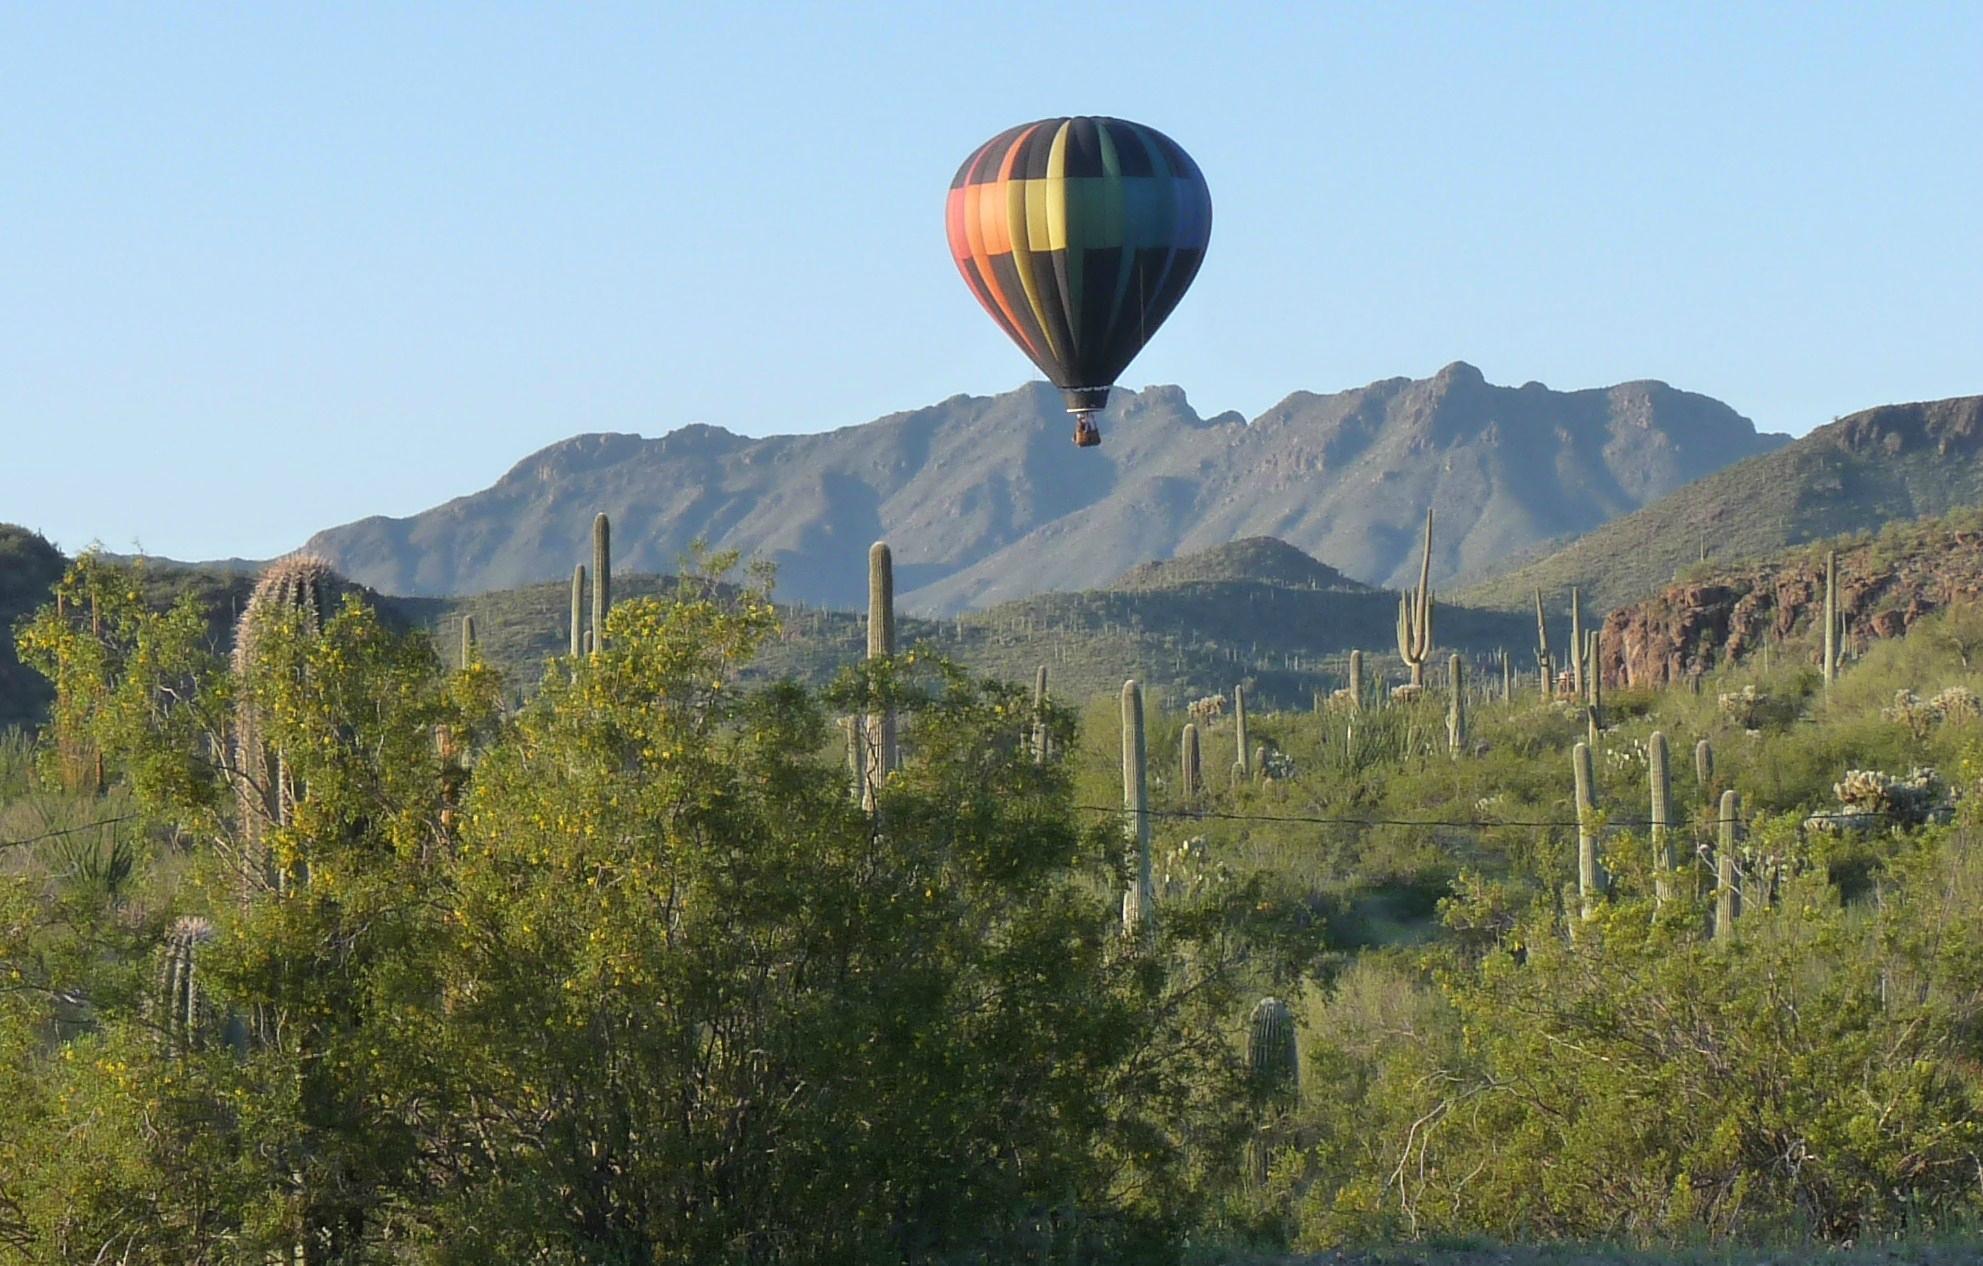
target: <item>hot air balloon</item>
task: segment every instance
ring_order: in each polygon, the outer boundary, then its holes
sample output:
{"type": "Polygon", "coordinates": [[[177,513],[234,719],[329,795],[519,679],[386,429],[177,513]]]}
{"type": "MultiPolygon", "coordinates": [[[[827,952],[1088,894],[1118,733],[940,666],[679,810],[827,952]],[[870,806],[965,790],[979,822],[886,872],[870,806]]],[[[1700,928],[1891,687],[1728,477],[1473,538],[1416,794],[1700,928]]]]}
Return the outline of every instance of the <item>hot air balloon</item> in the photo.
{"type": "Polygon", "coordinates": [[[946,223],[952,255],[967,284],[991,316],[1063,393],[1076,422],[1075,444],[1086,448],[1100,442],[1091,415],[1105,405],[1115,380],[1172,311],[1200,268],[1209,237],[1212,204],[1197,164],[1174,141],[1152,128],[1112,117],[1051,118],[1009,129],[979,147],[959,169],[948,192],[946,223]]]}

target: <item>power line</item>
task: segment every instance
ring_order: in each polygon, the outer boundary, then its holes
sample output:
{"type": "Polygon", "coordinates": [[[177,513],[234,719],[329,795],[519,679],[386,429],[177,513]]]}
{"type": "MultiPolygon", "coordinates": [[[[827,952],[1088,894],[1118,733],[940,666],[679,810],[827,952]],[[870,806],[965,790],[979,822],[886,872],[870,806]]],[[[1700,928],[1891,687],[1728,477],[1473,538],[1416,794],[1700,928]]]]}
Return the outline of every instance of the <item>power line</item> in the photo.
{"type": "Polygon", "coordinates": [[[31,846],[49,840],[134,820],[139,815],[125,814],[68,827],[49,830],[36,835],[12,839],[0,839],[0,849],[31,846]]]}
{"type": "MultiPolygon", "coordinates": [[[[1581,825],[1578,821],[1504,819],[1499,820],[1451,819],[1414,819],[1237,813],[1212,810],[1180,810],[1150,809],[1145,811],[1150,817],[1264,823],[1376,827],[1387,826],[1484,830],[1498,828],[1575,828],[1581,825]]],[[[1851,819],[1872,817],[1889,818],[1898,816],[1885,811],[1806,814],[1805,821],[1851,819]]],[[[1651,829],[1651,819],[1627,818],[1605,815],[1601,824],[1606,828],[1629,827],[1651,829]]],[[[1119,806],[1075,805],[1076,810],[1115,815],[1131,811],[1119,806]]],[[[1688,822],[1667,823],[1668,829],[1679,830],[1693,824],[1688,822]]],[[[1740,816],[1732,821],[1747,827],[1755,819],[1740,816]]],[[[1723,820],[1718,815],[1711,820],[1717,824],[1723,820]]]]}

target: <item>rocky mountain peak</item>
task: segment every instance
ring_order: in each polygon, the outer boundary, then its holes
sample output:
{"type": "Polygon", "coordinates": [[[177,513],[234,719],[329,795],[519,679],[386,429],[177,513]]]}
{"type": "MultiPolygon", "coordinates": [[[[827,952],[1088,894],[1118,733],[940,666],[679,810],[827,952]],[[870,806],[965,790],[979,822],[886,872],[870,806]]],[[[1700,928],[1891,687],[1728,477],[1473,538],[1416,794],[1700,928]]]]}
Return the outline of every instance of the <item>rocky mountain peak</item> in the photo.
{"type": "Polygon", "coordinates": [[[863,602],[866,543],[883,537],[895,542],[900,596],[905,609],[944,614],[1046,591],[1099,587],[1148,559],[1193,554],[1250,537],[1274,537],[1364,582],[1386,584],[1416,578],[1418,527],[1428,506],[1440,507],[1434,579],[1482,570],[1541,540],[1586,530],[1720,466],[1777,444],[1723,404],[1679,391],[1653,398],[1644,425],[1624,426],[1606,388],[1573,392],[1491,386],[1476,367],[1456,361],[1428,380],[1387,379],[1335,394],[1294,393],[1250,424],[1231,412],[1201,419],[1182,388],[1162,385],[1114,393],[1098,450],[1074,451],[1058,393],[1039,382],[993,397],[964,396],[837,430],[757,439],[698,423],[648,441],[633,435],[580,435],[532,455],[495,488],[404,519],[373,518],[319,533],[309,545],[355,579],[403,595],[470,593],[564,577],[583,555],[592,514],[608,513],[625,565],[665,572],[696,539],[778,563],[781,597],[853,608],[863,602]]]}

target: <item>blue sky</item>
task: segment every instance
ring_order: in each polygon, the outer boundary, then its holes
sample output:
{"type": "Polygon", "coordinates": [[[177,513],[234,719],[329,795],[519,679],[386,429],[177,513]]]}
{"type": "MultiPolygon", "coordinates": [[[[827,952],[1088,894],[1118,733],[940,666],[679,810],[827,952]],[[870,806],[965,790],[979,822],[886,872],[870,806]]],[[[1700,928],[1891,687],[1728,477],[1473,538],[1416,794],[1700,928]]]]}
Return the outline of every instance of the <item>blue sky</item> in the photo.
{"type": "Polygon", "coordinates": [[[942,243],[941,200],[953,169],[976,144],[1010,123],[1060,113],[1112,113],[1156,125],[1192,151],[1217,207],[1212,244],[1195,289],[1124,380],[1181,383],[1201,411],[1259,412],[1293,389],[1333,390],[1468,359],[1495,381],[1577,387],[1651,376],[1723,398],[1767,429],[1798,431],[1873,403],[1983,392],[1982,5],[1090,5],[1008,2],[991,5],[11,5],[0,8],[0,513],[75,547],[92,540],[182,557],[275,554],[325,526],[371,513],[405,514],[486,485],[527,452],[581,430],[661,432],[694,420],[755,434],[843,426],[957,393],[1005,391],[1032,373],[964,291],[942,243]]]}

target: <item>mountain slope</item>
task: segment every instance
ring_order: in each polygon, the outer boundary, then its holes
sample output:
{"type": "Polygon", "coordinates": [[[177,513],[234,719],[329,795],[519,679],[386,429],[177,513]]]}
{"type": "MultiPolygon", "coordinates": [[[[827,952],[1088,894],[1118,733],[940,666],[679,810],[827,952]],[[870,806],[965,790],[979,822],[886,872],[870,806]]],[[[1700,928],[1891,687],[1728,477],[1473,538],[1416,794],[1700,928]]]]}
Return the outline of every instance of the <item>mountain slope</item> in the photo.
{"type": "MultiPolygon", "coordinates": [[[[898,646],[928,648],[984,674],[1025,683],[1042,662],[1050,666],[1055,694],[1076,700],[1115,692],[1129,676],[1175,698],[1227,690],[1236,681],[1252,681],[1257,700],[1269,706],[1308,707],[1315,692],[1343,685],[1347,650],[1365,649],[1374,681],[1393,667],[1397,594],[1357,584],[1281,541],[1252,539],[1189,556],[1134,568],[1114,585],[1078,592],[1040,595],[948,619],[898,617],[898,646]]],[[[453,658],[461,614],[473,614],[483,655],[516,687],[533,686],[546,661],[566,651],[569,586],[548,583],[460,598],[383,599],[405,619],[434,630],[444,659],[453,658]]],[[[789,676],[821,685],[866,653],[865,620],[860,614],[826,609],[783,607],[784,634],[763,649],[752,675],[789,676]]],[[[1439,657],[1456,650],[1479,656],[1527,645],[1533,625],[1528,616],[1441,606],[1435,620],[1439,657]]],[[[633,573],[614,577],[617,599],[667,592],[673,583],[662,577],[633,573]]]]}
{"type": "Polygon", "coordinates": [[[16,653],[15,630],[18,622],[52,599],[54,587],[66,568],[66,560],[57,548],[37,533],[12,525],[0,524],[0,729],[36,722],[52,700],[52,692],[46,680],[20,663],[16,653]]]}
{"type": "Polygon", "coordinates": [[[1875,537],[1856,537],[1793,548],[1756,563],[1702,568],[1651,596],[1611,611],[1603,624],[1602,662],[1609,681],[1637,685],[1676,683],[1774,646],[1777,661],[1821,665],[1826,548],[1837,550],[1839,609],[1845,626],[1843,650],[1856,655],[1871,641],[1902,636],[1920,618],[1954,605],[1974,606],[1983,596],[1983,509],[1964,509],[1944,516],[1888,525],[1875,537]]]}
{"type": "Polygon", "coordinates": [[[1457,600],[1483,607],[1515,609],[1529,602],[1534,587],[1551,597],[1578,585],[1589,608],[1601,612],[1650,594],[1702,557],[1731,560],[1762,557],[1792,545],[1983,503],[1983,396],[1893,405],[1863,411],[1817,429],[1782,448],[1727,467],[1636,512],[1606,523],[1558,552],[1499,577],[1458,592],[1457,600]]]}
{"type": "Polygon", "coordinates": [[[604,510],[615,522],[616,561],[630,570],[668,571],[694,540],[778,561],[781,598],[853,607],[862,600],[864,544],[884,536],[896,545],[901,600],[907,609],[946,614],[1041,592],[1102,586],[1137,564],[1253,536],[1272,536],[1331,561],[1361,581],[1393,584],[1416,572],[1416,525],[1428,504],[1441,510],[1434,578],[1482,572],[1524,546],[1585,530],[1735,460],[1780,444],[1720,403],[1652,382],[1575,392],[1489,386],[1473,367],[1455,363],[1428,380],[1391,379],[1334,395],[1294,394],[1250,424],[1235,413],[1202,419],[1174,386],[1117,392],[1104,419],[1101,450],[1074,451],[1056,392],[1038,383],[992,398],[966,397],[826,433],[752,439],[697,425],[651,440],[629,435],[581,435],[529,456],[490,488],[405,519],[372,518],[319,533],[307,545],[357,580],[383,591],[425,595],[474,592],[560,578],[582,559],[590,516],[604,510]]]}

